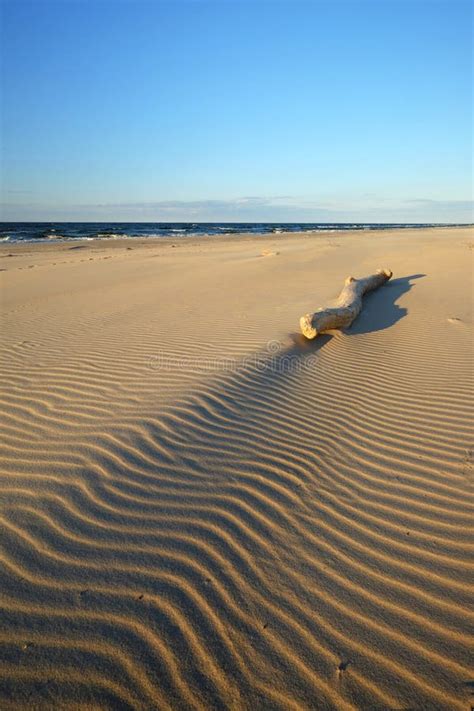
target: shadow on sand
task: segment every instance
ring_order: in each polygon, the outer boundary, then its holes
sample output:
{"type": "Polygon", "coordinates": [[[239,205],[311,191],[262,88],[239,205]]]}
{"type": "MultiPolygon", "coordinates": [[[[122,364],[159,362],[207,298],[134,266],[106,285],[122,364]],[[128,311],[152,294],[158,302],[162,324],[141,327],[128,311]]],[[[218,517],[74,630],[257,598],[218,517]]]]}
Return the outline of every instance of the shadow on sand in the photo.
{"type": "Polygon", "coordinates": [[[368,333],[385,329],[391,327],[407,314],[407,308],[398,306],[396,302],[402,295],[410,290],[413,285],[414,280],[422,278],[426,276],[425,274],[415,274],[406,277],[398,278],[390,281],[381,288],[367,295],[364,299],[363,310],[357,319],[346,331],[351,334],[359,334],[368,333]]]}
{"type": "MultiPolygon", "coordinates": [[[[365,296],[363,302],[363,308],[361,313],[351,326],[344,330],[349,335],[357,335],[379,331],[391,327],[406,315],[408,311],[405,307],[401,307],[396,303],[400,297],[411,289],[414,284],[414,280],[425,277],[425,274],[414,274],[409,276],[397,278],[389,282],[381,288],[365,296]]],[[[284,356],[293,355],[303,356],[312,354],[322,348],[332,337],[329,333],[318,336],[315,340],[309,341],[299,333],[291,333],[292,346],[284,352],[284,356]]]]}

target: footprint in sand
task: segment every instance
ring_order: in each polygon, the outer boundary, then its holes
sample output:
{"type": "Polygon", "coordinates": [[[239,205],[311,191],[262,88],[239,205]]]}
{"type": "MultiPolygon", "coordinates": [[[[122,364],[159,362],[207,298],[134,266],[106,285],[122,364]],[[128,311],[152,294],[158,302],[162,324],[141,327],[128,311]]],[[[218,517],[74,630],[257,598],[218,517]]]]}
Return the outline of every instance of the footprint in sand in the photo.
{"type": "Polygon", "coordinates": [[[461,319],[457,317],[448,317],[447,320],[450,324],[451,323],[458,325],[463,323],[462,319],[461,319]]]}
{"type": "Polygon", "coordinates": [[[265,250],[261,252],[261,256],[264,257],[275,256],[279,255],[279,252],[275,252],[267,250],[265,250]]]}

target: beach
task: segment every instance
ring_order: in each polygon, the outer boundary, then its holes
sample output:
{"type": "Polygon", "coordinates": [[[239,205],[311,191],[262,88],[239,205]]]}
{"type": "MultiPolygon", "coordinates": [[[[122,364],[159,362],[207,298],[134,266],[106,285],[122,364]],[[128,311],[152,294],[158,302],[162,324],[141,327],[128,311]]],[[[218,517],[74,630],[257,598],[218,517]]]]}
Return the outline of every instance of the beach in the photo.
{"type": "Polygon", "coordinates": [[[0,707],[4,709],[213,709],[291,711],[467,711],[473,694],[471,616],[473,478],[473,230],[462,227],[312,234],[241,235],[171,239],[123,239],[0,245],[1,352],[0,569],[0,707]],[[299,317],[336,299],[347,276],[365,277],[381,267],[393,270],[392,280],[365,298],[363,311],[350,328],[305,340],[299,333],[299,317]]]}

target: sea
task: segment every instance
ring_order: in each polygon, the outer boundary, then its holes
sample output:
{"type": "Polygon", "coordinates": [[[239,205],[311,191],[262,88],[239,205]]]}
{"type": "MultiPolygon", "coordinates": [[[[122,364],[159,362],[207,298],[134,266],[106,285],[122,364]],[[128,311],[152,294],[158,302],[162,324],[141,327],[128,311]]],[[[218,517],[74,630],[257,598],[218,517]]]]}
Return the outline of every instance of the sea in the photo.
{"type": "Polygon", "coordinates": [[[170,237],[174,239],[190,236],[205,237],[215,235],[230,235],[242,233],[261,235],[269,235],[287,232],[327,233],[358,230],[362,231],[395,229],[414,229],[441,226],[461,226],[456,224],[418,223],[297,223],[201,223],[181,222],[171,223],[167,222],[137,223],[125,222],[0,222],[0,242],[30,242],[51,241],[138,238],[157,238],[170,237]]]}

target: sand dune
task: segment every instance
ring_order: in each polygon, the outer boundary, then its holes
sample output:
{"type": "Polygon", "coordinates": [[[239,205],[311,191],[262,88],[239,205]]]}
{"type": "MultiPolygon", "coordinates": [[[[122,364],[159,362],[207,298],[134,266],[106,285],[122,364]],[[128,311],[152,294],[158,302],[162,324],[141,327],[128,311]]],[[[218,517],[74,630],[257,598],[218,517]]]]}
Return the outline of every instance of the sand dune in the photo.
{"type": "Polygon", "coordinates": [[[0,708],[7,709],[263,709],[467,711],[473,688],[469,635],[472,564],[472,234],[467,228],[342,235],[184,240],[174,248],[166,241],[94,243],[77,250],[68,245],[6,246],[0,253],[2,309],[1,384],[1,551],[0,708]],[[296,333],[299,317],[337,295],[347,274],[363,277],[383,264],[394,270],[393,281],[366,299],[363,313],[350,329],[306,342],[296,333]]]}

